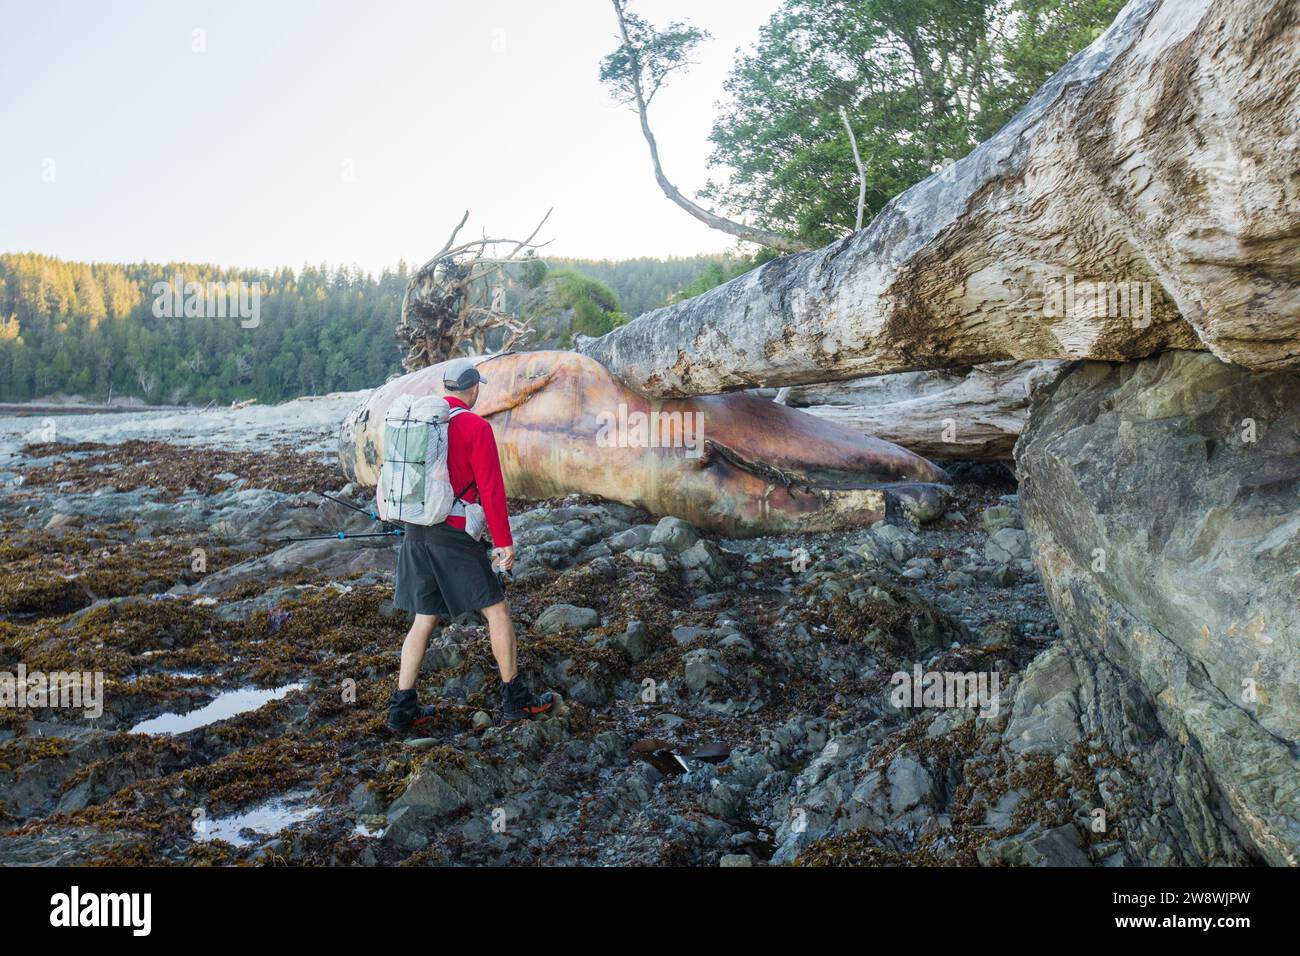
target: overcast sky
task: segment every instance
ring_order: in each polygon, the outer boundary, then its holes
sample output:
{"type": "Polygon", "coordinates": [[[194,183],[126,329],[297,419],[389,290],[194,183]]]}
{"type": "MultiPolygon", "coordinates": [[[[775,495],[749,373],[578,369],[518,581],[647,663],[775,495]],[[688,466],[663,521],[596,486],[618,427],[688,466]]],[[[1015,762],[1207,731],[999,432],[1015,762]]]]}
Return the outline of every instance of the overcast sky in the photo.
{"type": "MultiPolygon", "coordinates": [[[[467,207],[472,230],[513,236],[528,232],[549,206],[556,208],[543,234],[554,254],[614,258],[679,255],[733,248],[733,240],[700,224],[668,201],[656,187],[634,112],[614,104],[597,77],[600,58],[615,48],[616,23],[608,0],[368,0],[364,2],[60,2],[4,0],[0,44],[4,149],[0,151],[0,251],[37,251],[71,259],[114,262],[184,260],[259,267],[354,263],[372,271],[434,253],[467,207]]],[[[686,17],[713,33],[694,68],[657,96],[651,115],[667,172],[688,195],[706,182],[710,125],[737,47],[751,45],[778,0],[643,0],[633,8],[656,22],[686,17]]]]}

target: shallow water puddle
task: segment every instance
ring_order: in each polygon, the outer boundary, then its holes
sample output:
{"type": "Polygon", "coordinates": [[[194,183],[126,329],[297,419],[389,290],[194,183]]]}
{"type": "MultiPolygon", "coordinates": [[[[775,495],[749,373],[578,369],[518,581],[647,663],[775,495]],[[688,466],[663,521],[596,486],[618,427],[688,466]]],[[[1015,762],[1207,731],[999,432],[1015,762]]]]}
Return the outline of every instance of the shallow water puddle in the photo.
{"type": "Polygon", "coordinates": [[[304,683],[293,683],[274,688],[245,687],[221,693],[207,705],[183,714],[168,713],[137,723],[129,732],[155,735],[162,734],[170,735],[182,733],[256,709],[271,701],[280,699],[289,693],[304,687],[304,683]]]}
{"type": "Polygon", "coordinates": [[[222,840],[237,846],[247,846],[273,836],[288,827],[306,820],[322,811],[320,807],[307,805],[306,801],[310,796],[310,791],[299,791],[275,797],[244,812],[226,817],[209,820],[200,828],[196,830],[196,838],[200,841],[222,840]],[[243,835],[244,830],[252,831],[250,835],[243,835]]]}

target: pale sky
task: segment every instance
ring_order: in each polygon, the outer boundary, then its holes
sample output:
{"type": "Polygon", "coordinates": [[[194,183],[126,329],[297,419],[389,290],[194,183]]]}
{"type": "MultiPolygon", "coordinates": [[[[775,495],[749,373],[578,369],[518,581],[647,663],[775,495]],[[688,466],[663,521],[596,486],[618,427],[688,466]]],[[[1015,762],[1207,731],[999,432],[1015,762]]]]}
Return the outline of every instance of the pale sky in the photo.
{"type": "MultiPolygon", "coordinates": [[[[699,223],[667,200],[655,183],[635,113],[614,103],[598,79],[599,60],[615,48],[616,24],[609,0],[327,0],[119,2],[113,3],[0,0],[0,75],[5,148],[0,151],[0,252],[35,251],[76,260],[119,262],[181,260],[251,267],[356,264],[371,271],[435,253],[466,208],[472,213],[466,231],[523,236],[552,205],[546,253],[607,258],[680,255],[734,248],[734,240],[699,223]]],[[[737,48],[750,46],[779,0],[642,0],[632,8],[656,23],[685,18],[713,33],[693,68],[659,93],[650,115],[668,176],[690,195],[707,181],[708,132],[737,48]]]]}

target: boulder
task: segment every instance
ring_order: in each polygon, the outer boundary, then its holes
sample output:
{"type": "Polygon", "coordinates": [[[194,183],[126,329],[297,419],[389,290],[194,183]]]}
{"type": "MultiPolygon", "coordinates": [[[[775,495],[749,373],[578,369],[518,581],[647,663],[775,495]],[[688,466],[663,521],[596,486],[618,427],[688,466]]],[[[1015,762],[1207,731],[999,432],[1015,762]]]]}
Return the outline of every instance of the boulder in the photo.
{"type": "Polygon", "coordinates": [[[660,572],[668,571],[668,560],[663,552],[659,550],[643,549],[645,550],[628,550],[627,555],[635,564],[647,567],[660,572]]]}
{"type": "Polygon", "coordinates": [[[709,541],[701,539],[679,554],[678,560],[682,567],[690,571],[699,571],[709,580],[718,580],[725,576],[726,568],[719,549],[709,541]]]}
{"type": "Polygon", "coordinates": [[[711,648],[701,648],[688,652],[683,659],[684,680],[691,690],[697,693],[709,685],[723,684],[724,672],[720,652],[711,648]]]}
{"type": "Polygon", "coordinates": [[[1029,538],[1026,531],[1006,526],[990,536],[985,545],[985,556],[988,561],[997,564],[1006,564],[1028,558],[1030,553],[1029,538]]]}
{"type": "Polygon", "coordinates": [[[709,634],[709,629],[696,626],[680,625],[672,629],[671,635],[676,644],[684,646],[689,645],[709,634]]]}
{"type": "Polygon", "coordinates": [[[1017,449],[1020,499],[1038,570],[1061,627],[1082,649],[1140,686],[1168,736],[1202,760],[1217,796],[1208,800],[1217,816],[1231,825],[1249,849],[1272,864],[1300,864],[1300,697],[1300,618],[1295,609],[1300,559],[1300,372],[1249,372],[1202,353],[1172,352],[1129,364],[1084,363],[1067,374],[1036,405],[1017,449]]]}
{"type": "Polygon", "coordinates": [[[649,545],[658,546],[670,554],[680,554],[693,546],[698,540],[698,534],[688,522],[676,517],[666,516],[659,521],[650,536],[649,545]]]}
{"type": "Polygon", "coordinates": [[[439,816],[462,808],[483,799],[486,795],[463,769],[452,766],[441,765],[424,767],[414,773],[402,794],[389,806],[388,817],[390,825],[397,820],[403,809],[414,809],[419,816],[439,816]]]}
{"type": "Polygon", "coordinates": [[[303,541],[288,544],[267,555],[251,559],[207,575],[194,585],[176,585],[170,590],[176,594],[216,595],[226,593],[249,583],[277,579],[308,568],[316,575],[341,579],[371,571],[394,573],[396,568],[398,550],[393,538],[380,537],[368,539],[303,541]]]}
{"type": "Polygon", "coordinates": [[[540,614],[534,623],[534,629],[541,633],[552,634],[576,630],[583,630],[594,627],[599,623],[599,614],[594,609],[578,607],[570,604],[556,604],[548,607],[540,614]]]}
{"type": "Polygon", "coordinates": [[[977,849],[977,857],[984,866],[997,865],[1044,867],[1082,867],[1091,865],[1090,859],[1081,847],[1079,830],[1072,824],[1064,824],[1044,831],[1036,825],[1028,831],[998,840],[977,849]]]}
{"type": "Polygon", "coordinates": [[[1065,647],[1058,645],[1040,654],[1025,671],[1005,734],[1008,746],[1013,750],[1025,753],[1059,753],[1067,751],[1081,736],[1077,695],[1079,683],[1070,655],[1065,647]]]}
{"type": "Polygon", "coordinates": [[[1018,510],[1008,505],[995,505],[984,510],[980,517],[981,523],[990,534],[1005,528],[1023,528],[1022,519],[1018,510]]]}
{"type": "Polygon", "coordinates": [[[613,637],[612,643],[619,648],[633,661],[638,661],[646,655],[648,648],[648,629],[644,623],[638,620],[630,621],[622,633],[613,637]]]}
{"type": "Polygon", "coordinates": [[[605,543],[612,553],[620,553],[633,549],[643,548],[649,543],[651,535],[656,526],[652,525],[638,525],[617,533],[606,539],[605,543]]]}
{"type": "Polygon", "coordinates": [[[952,496],[952,492],[949,486],[936,483],[921,483],[899,483],[889,488],[886,493],[887,508],[894,507],[915,526],[922,526],[930,524],[938,520],[947,512],[952,496]]]}

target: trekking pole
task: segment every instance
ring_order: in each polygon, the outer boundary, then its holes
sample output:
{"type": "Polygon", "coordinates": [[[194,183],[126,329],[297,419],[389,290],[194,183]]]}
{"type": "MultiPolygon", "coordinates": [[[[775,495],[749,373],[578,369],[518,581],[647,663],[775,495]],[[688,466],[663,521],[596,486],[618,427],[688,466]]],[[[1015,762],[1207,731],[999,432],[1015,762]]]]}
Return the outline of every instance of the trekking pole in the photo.
{"type": "Polygon", "coordinates": [[[358,514],[367,516],[373,522],[379,522],[395,528],[396,524],[385,518],[380,518],[380,512],[376,511],[371,511],[355,505],[349,501],[345,501],[341,498],[336,498],[331,494],[325,494],[325,492],[315,492],[323,498],[328,498],[336,504],[345,507],[349,507],[358,514]]]}
{"type": "MultiPolygon", "coordinates": [[[[397,523],[380,517],[376,511],[363,508],[352,503],[324,492],[318,492],[322,497],[339,504],[382,524],[389,530],[383,534],[392,534],[400,536],[403,532],[397,523]]],[[[351,534],[347,537],[358,537],[362,535],[351,534]]]]}
{"type": "Polygon", "coordinates": [[[380,521],[386,524],[391,523],[384,519],[380,518],[376,511],[365,509],[344,500],[322,492],[317,492],[323,497],[334,502],[342,505],[358,513],[363,514],[375,521],[380,521]]]}
{"type": "Polygon", "coordinates": [[[286,537],[277,540],[281,543],[320,540],[346,540],[350,539],[395,536],[402,536],[404,532],[400,529],[393,529],[388,531],[369,533],[356,533],[338,532],[324,535],[297,537],[286,537]]]}

